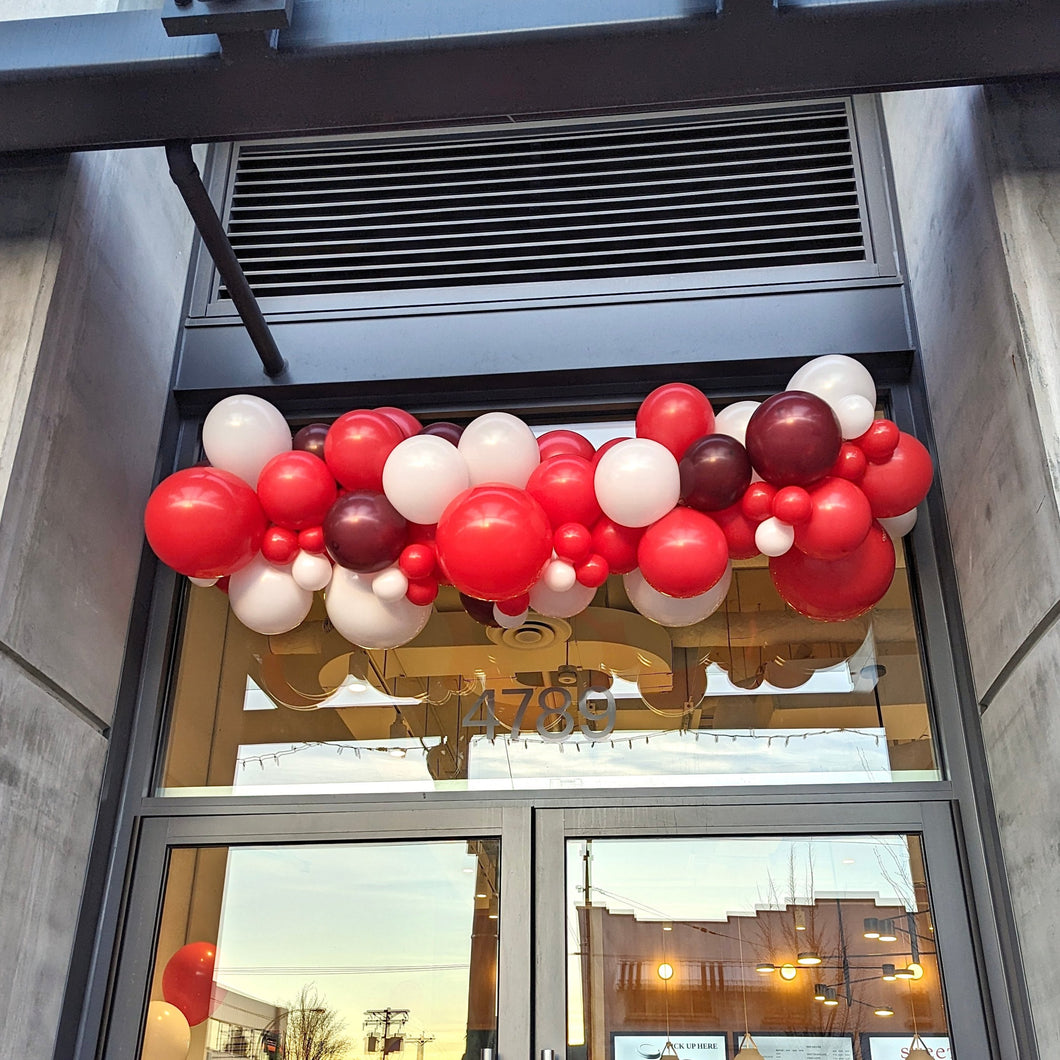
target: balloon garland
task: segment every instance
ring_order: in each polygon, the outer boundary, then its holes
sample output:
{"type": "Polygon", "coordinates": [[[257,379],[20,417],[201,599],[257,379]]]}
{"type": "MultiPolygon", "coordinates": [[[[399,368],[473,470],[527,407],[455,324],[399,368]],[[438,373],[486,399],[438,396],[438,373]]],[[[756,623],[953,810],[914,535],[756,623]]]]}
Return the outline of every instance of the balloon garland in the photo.
{"type": "Polygon", "coordinates": [[[706,395],[686,383],[665,384],[648,395],[637,412],[635,437],[610,441],[597,450],[576,432],[556,429],[537,439],[527,424],[507,413],[490,411],[463,428],[447,422],[424,425],[396,407],[350,411],[331,424],[310,424],[293,437],[280,411],[261,398],[245,394],[224,398],[206,416],[202,441],[209,464],[178,471],[156,487],[147,504],[144,528],[160,560],[199,584],[221,584],[238,619],[258,633],[273,635],[294,629],[308,616],[314,593],[323,589],[329,618],[341,635],[361,648],[397,648],[425,628],[441,583],[455,585],[469,614],[487,624],[515,629],[532,609],[545,616],[570,618],[586,608],[610,573],[622,575],[631,604],[645,617],[669,627],[700,622],[720,606],[729,587],[732,560],[765,555],[779,595],[796,611],[815,620],[841,621],[869,611],[885,594],[896,570],[893,539],[910,532],[934,474],[925,446],[890,421],[875,419],[876,390],[869,371],[850,357],[828,354],[797,370],[786,390],[760,403],[743,400],[715,414],[706,395]]]}

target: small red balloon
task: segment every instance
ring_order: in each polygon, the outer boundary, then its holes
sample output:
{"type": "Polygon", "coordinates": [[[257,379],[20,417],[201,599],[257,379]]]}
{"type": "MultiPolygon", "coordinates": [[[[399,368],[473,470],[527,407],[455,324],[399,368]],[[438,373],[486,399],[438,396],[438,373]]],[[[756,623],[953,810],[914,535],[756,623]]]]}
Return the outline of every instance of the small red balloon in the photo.
{"type": "Polygon", "coordinates": [[[193,942],[178,949],[165,965],[162,978],[162,992],[164,1000],[181,1011],[191,1026],[195,1026],[205,1021],[220,999],[212,1000],[216,946],[209,942],[193,942]]]}
{"type": "Polygon", "coordinates": [[[638,565],[646,581],[659,592],[677,598],[688,598],[702,594],[715,585],[725,573],[728,561],[728,544],[724,534],[716,522],[708,516],[693,509],[678,507],[648,527],[641,538],[638,548],[638,565]]]}
{"type": "Polygon", "coordinates": [[[593,465],[583,457],[572,455],[558,455],[543,461],[532,471],[525,490],[542,506],[554,528],[572,522],[591,527],[602,514],[595,494],[593,465]]]}
{"type": "Polygon", "coordinates": [[[829,473],[833,477],[840,477],[858,484],[864,475],[868,462],[865,454],[854,442],[843,442],[839,454],[829,473]]]}
{"type": "Polygon", "coordinates": [[[553,539],[553,547],[559,557],[564,559],[575,565],[585,562],[588,558],[592,551],[592,536],[590,530],[585,526],[579,523],[565,523],[556,529],[553,539]]]}
{"type": "Polygon", "coordinates": [[[354,410],[343,415],[332,424],[325,441],[325,460],[333,475],[343,487],[349,490],[365,489],[382,492],[382,471],[389,453],[406,437],[394,421],[382,413],[365,410],[354,410]]]}
{"type": "Polygon", "coordinates": [[[695,387],[681,383],[671,383],[659,387],[646,397],[636,415],[636,436],[653,440],[663,445],[680,461],[693,441],[713,432],[715,419],[713,410],[707,397],[695,387]]]}
{"type": "Polygon", "coordinates": [[[759,523],[772,516],[772,507],[778,489],[766,482],[754,482],[749,485],[740,502],[740,510],[746,518],[754,522],[759,523]]]}
{"type": "Polygon", "coordinates": [[[894,422],[884,419],[874,421],[867,431],[853,442],[863,451],[869,462],[874,463],[883,463],[889,460],[897,447],[901,433],[898,427],[894,422]]]}
{"type": "Polygon", "coordinates": [[[299,548],[312,554],[322,554],[325,550],[324,535],[322,526],[313,526],[298,532],[298,542],[299,548]]]}
{"type": "Polygon", "coordinates": [[[911,435],[902,432],[891,457],[886,463],[878,464],[870,463],[859,486],[868,498],[874,517],[879,518],[890,518],[912,510],[925,498],[930,487],[933,475],[933,467],[930,455],[921,442],[911,435]]]}
{"type": "Polygon", "coordinates": [[[294,531],[278,526],[268,528],[263,538],[260,550],[265,559],[274,564],[283,565],[292,562],[298,553],[299,547],[298,537],[294,531]]]}
{"type": "Polygon", "coordinates": [[[748,559],[757,556],[759,552],[755,538],[758,523],[747,518],[743,513],[738,503],[729,508],[711,513],[711,517],[717,522],[726,538],[730,559],[748,559]]]}
{"type": "Polygon", "coordinates": [[[274,457],[264,466],[258,478],[257,494],[267,516],[274,524],[294,530],[320,525],[337,496],[336,482],[326,464],[312,453],[294,450],[274,457]]]}
{"type": "Polygon", "coordinates": [[[406,598],[412,603],[418,606],[425,606],[434,602],[439,592],[439,584],[437,580],[431,577],[417,579],[410,579],[406,593],[406,598]]]}
{"type": "Polygon", "coordinates": [[[521,594],[516,597],[496,602],[497,610],[510,617],[516,617],[523,614],[528,610],[530,602],[528,594],[521,594]]]}
{"type": "Polygon", "coordinates": [[[807,521],[795,527],[795,546],[806,554],[825,560],[837,559],[853,551],[865,538],[872,524],[873,518],[868,500],[858,486],[842,478],[827,478],[809,492],[812,510],[810,517],[807,521]]]}
{"type": "Polygon", "coordinates": [[[556,455],[577,455],[592,462],[596,454],[596,449],[584,436],[573,431],[562,429],[557,429],[541,435],[538,439],[539,450],[542,461],[556,455]]]}
{"type": "Polygon", "coordinates": [[[422,425],[416,417],[404,410],[394,407],[385,406],[377,408],[374,411],[387,417],[401,430],[404,437],[408,438],[420,433],[422,429],[422,425]]]}
{"type": "Polygon", "coordinates": [[[594,552],[602,556],[613,573],[624,574],[633,570],[637,565],[637,550],[644,528],[631,528],[623,526],[606,517],[601,517],[592,527],[592,545],[594,552]]]}
{"type": "Polygon", "coordinates": [[[433,576],[436,564],[436,555],[432,546],[424,543],[414,543],[406,546],[401,553],[398,562],[400,569],[410,580],[421,580],[433,576]]]}
{"type": "Polygon", "coordinates": [[[793,526],[806,522],[813,513],[813,506],[810,493],[801,487],[791,486],[779,490],[773,500],[772,509],[773,516],[783,522],[793,526]]]}
{"type": "Polygon", "coordinates": [[[610,573],[610,569],[605,557],[595,553],[586,560],[575,567],[576,577],[579,583],[587,587],[598,587],[606,581],[610,573]]]}

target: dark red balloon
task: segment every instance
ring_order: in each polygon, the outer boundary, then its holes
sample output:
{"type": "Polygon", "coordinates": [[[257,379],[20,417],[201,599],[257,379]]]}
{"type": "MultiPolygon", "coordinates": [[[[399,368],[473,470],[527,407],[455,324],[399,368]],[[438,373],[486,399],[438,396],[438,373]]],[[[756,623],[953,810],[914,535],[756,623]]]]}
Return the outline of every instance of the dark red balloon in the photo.
{"type": "Polygon", "coordinates": [[[407,523],[382,493],[368,490],[354,490],[338,498],[326,516],[323,524],[324,540],[328,552],[339,565],[363,573],[378,571],[396,562],[406,544],[407,523]]]}
{"type": "Polygon", "coordinates": [[[194,467],[175,472],[158,485],[149,498],[144,515],[146,536],[152,548],[161,561],[181,574],[199,578],[212,578],[234,573],[249,563],[258,552],[268,522],[256,494],[247,483],[232,473],[212,467],[194,467]]]}
{"type": "Polygon", "coordinates": [[[476,621],[489,628],[500,628],[500,624],[496,620],[494,613],[494,602],[478,599],[460,591],[459,596],[462,605],[467,613],[476,621]]]}
{"type": "Polygon", "coordinates": [[[715,417],[708,398],[695,387],[682,383],[670,383],[659,387],[646,397],[636,415],[636,437],[654,440],[665,446],[679,462],[691,443],[697,439],[713,432],[715,417]]]}
{"type": "Polygon", "coordinates": [[[539,450],[542,461],[556,455],[577,455],[592,462],[596,454],[595,447],[585,438],[576,432],[562,429],[557,429],[541,435],[538,439],[539,450]]]}
{"type": "Polygon", "coordinates": [[[162,992],[164,1000],[181,1011],[191,1026],[195,1026],[205,1021],[222,998],[210,996],[214,993],[214,967],[216,956],[216,945],[209,942],[193,942],[178,949],[165,966],[162,978],[162,992]]]}
{"type": "Polygon", "coordinates": [[[751,416],[746,429],[746,447],[754,468],[764,480],[776,486],[795,485],[807,486],[826,476],[838,457],[842,441],[840,425],[832,409],[819,396],[799,391],[784,391],[764,401],[751,416]]]}
{"type": "Polygon", "coordinates": [[[594,469],[592,463],[582,457],[567,454],[551,457],[538,465],[531,474],[525,489],[544,509],[553,528],[572,522],[591,527],[602,514],[594,490],[594,469]]]}
{"type": "Polygon", "coordinates": [[[927,449],[914,437],[903,432],[888,462],[878,464],[870,462],[859,486],[867,496],[875,518],[890,518],[912,510],[925,498],[930,487],[933,475],[933,465],[927,449]]]}
{"type": "Polygon", "coordinates": [[[320,525],[337,496],[337,487],[331,472],[323,461],[311,453],[302,451],[291,451],[272,458],[261,471],[257,485],[258,497],[268,518],[279,526],[294,530],[320,525]]]}
{"type": "Polygon", "coordinates": [[[738,503],[728,508],[710,515],[717,523],[726,537],[730,559],[748,559],[757,556],[759,552],[755,538],[758,523],[747,518],[743,513],[738,503]]]}
{"type": "Polygon", "coordinates": [[[648,527],[641,538],[638,548],[638,565],[646,581],[659,592],[677,598],[688,598],[702,594],[715,585],[725,573],[729,557],[727,540],[719,525],[708,516],[693,509],[678,507],[648,527]]]}
{"type": "Polygon", "coordinates": [[[750,482],[752,473],[751,463],[745,448],[735,439],[723,434],[711,434],[693,441],[679,462],[681,490],[680,499],[683,504],[702,512],[713,512],[729,507],[740,499],[750,482]]]}
{"type": "Polygon", "coordinates": [[[827,560],[837,559],[857,548],[868,533],[873,521],[873,516],[867,499],[858,486],[842,478],[827,478],[808,492],[812,510],[808,520],[795,526],[795,546],[808,555],[827,560]]]}
{"type": "Polygon", "coordinates": [[[592,527],[592,545],[594,552],[602,556],[607,563],[611,572],[618,574],[628,573],[637,567],[637,550],[644,528],[629,528],[615,522],[604,515],[592,527]]]}
{"type": "Polygon", "coordinates": [[[859,547],[838,560],[823,560],[809,556],[796,547],[783,555],[769,559],[771,577],[780,596],[798,612],[810,618],[825,621],[840,621],[857,617],[871,609],[884,596],[892,581],[895,569],[895,552],[890,537],[878,524],[874,524],[859,547]]]}
{"type": "Polygon", "coordinates": [[[464,429],[460,425],[446,421],[439,421],[426,425],[420,433],[431,435],[436,435],[445,439],[455,446],[458,444],[464,429]]]}
{"type": "Polygon", "coordinates": [[[292,446],[293,450],[307,452],[323,460],[324,456],[324,446],[330,425],[321,423],[313,423],[301,428],[294,436],[292,446]]]}
{"type": "Polygon", "coordinates": [[[368,490],[382,492],[382,471],[389,453],[404,439],[404,434],[395,422],[382,413],[365,410],[356,410],[344,414],[332,424],[325,442],[325,460],[333,475],[348,490],[368,490]]]}
{"type": "Polygon", "coordinates": [[[508,600],[527,592],[540,575],[552,552],[552,530],[545,511],[529,492],[501,484],[484,484],[463,492],[448,505],[438,523],[436,538],[439,563],[447,576],[462,593],[484,600],[508,600]]]}

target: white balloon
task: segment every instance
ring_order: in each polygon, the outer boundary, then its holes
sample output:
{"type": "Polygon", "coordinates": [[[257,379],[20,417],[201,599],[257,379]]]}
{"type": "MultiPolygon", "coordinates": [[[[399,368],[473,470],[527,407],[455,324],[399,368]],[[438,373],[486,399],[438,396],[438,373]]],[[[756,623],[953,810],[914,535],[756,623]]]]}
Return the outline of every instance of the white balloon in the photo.
{"type": "Polygon", "coordinates": [[[295,629],[307,616],[313,601],[312,593],[300,586],[294,578],[289,567],[279,567],[272,564],[259,553],[250,563],[232,575],[229,584],[229,603],[237,618],[250,629],[266,635],[275,635],[295,629]]]}
{"type": "Polygon", "coordinates": [[[682,599],[674,598],[661,593],[648,584],[638,568],[624,575],[623,580],[627,595],[637,611],[645,617],[667,627],[679,627],[691,625],[708,617],[721,606],[731,584],[732,576],[732,566],[730,561],[722,577],[716,585],[699,596],[682,599]]]}
{"type": "Polygon", "coordinates": [[[557,591],[551,588],[541,579],[529,590],[530,608],[542,616],[560,618],[569,618],[579,614],[591,604],[597,591],[597,587],[587,587],[576,581],[574,585],[564,591],[557,591]]]}
{"type": "Polygon", "coordinates": [[[816,358],[801,367],[791,378],[786,389],[812,393],[826,401],[835,410],[840,399],[855,394],[862,396],[876,409],[876,386],[869,371],[859,361],[844,355],[832,354],[816,358]]]}
{"type": "Polygon", "coordinates": [[[774,557],[783,555],[789,551],[794,543],[794,527],[772,516],[760,523],[756,529],[755,536],[756,547],[763,555],[774,557]]]}
{"type": "Polygon", "coordinates": [[[416,605],[404,598],[393,601],[385,601],[376,596],[371,586],[376,575],[359,573],[336,565],[329,586],[325,594],[326,609],[331,622],[340,635],[355,645],[368,649],[389,649],[405,644],[419,634],[426,625],[433,610],[432,605],[416,605]]]}
{"type": "Polygon", "coordinates": [[[372,580],[372,589],[375,596],[384,601],[389,602],[400,600],[406,595],[408,588],[408,580],[405,574],[395,565],[378,572],[372,580]]]}
{"type": "Polygon", "coordinates": [[[528,618],[528,610],[524,610],[521,614],[514,616],[507,615],[494,603],[494,619],[502,628],[509,629],[516,629],[522,626],[528,618]]]}
{"type": "Polygon", "coordinates": [[[852,394],[841,398],[836,402],[833,408],[840,425],[842,437],[846,439],[858,438],[868,430],[875,418],[875,406],[860,394],[852,394]]]}
{"type": "Polygon", "coordinates": [[[446,506],[471,484],[470,471],[462,453],[446,439],[433,435],[416,435],[403,441],[391,451],[383,470],[383,490],[388,500],[403,517],[414,523],[428,525],[437,523],[446,506]]]}
{"type": "Polygon", "coordinates": [[[897,540],[909,533],[914,527],[917,521],[917,513],[919,511],[915,508],[911,510],[894,517],[879,518],[879,522],[892,539],[897,540]]]}
{"type": "Polygon", "coordinates": [[[740,401],[726,407],[716,414],[714,432],[732,437],[741,443],[745,445],[747,423],[761,402],[753,401],[740,401]]]}
{"type": "Polygon", "coordinates": [[[305,590],[312,592],[326,588],[331,579],[332,573],[332,565],[325,556],[311,553],[302,550],[294,560],[291,569],[292,576],[297,584],[305,590]]]}
{"type": "Polygon", "coordinates": [[[553,559],[546,566],[542,579],[549,589],[557,593],[564,593],[573,587],[577,580],[575,569],[571,564],[561,559],[553,559]]]}
{"type": "Polygon", "coordinates": [[[678,463],[670,451],[658,442],[644,438],[622,440],[606,451],[600,459],[595,473],[594,484],[597,500],[604,513],[615,522],[627,527],[640,527],[649,525],[673,509],[680,498],[680,472],[678,463]]]}
{"type": "Polygon", "coordinates": [[[291,449],[292,439],[290,428],[279,410],[262,398],[252,395],[240,394],[224,398],[211,409],[203,423],[203,446],[207,457],[213,466],[232,472],[255,488],[262,468],[274,457],[291,449]]]}
{"type": "Polygon", "coordinates": [[[515,416],[502,412],[491,412],[478,417],[467,426],[459,438],[458,449],[468,466],[471,486],[491,482],[508,484],[521,489],[525,487],[531,474],[541,461],[536,438],[530,428],[515,416]]]}
{"type": "Polygon", "coordinates": [[[206,588],[211,587],[218,582],[219,578],[215,577],[211,578],[203,578],[189,577],[189,581],[194,585],[198,587],[202,587],[206,588]]]}
{"type": "Polygon", "coordinates": [[[162,1001],[151,1001],[149,1005],[141,1060],[184,1060],[188,1053],[191,1041],[191,1033],[187,1019],[177,1007],[162,1001]]]}

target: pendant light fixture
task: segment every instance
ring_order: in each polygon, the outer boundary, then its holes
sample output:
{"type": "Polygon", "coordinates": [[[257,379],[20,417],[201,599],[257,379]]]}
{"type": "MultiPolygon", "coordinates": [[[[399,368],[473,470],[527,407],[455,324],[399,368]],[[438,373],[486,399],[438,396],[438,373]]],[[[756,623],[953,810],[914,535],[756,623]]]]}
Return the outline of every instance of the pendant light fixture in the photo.
{"type": "Polygon", "coordinates": [[[742,922],[737,918],[739,945],[741,987],[745,1032],[738,1052],[733,1060],[765,1060],[749,1032],[746,997],[746,979],[744,973],[744,960],[742,936],[742,922]]]}

